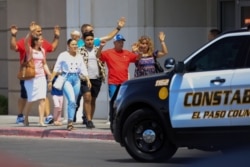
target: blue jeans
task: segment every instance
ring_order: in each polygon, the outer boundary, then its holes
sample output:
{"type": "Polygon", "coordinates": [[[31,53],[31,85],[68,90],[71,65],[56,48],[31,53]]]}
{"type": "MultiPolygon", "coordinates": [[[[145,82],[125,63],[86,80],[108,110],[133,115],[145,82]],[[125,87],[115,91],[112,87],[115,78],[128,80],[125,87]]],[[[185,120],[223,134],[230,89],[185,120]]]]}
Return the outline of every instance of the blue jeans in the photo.
{"type": "MultiPolygon", "coordinates": [[[[80,79],[78,73],[68,73],[66,77],[66,80],[63,86],[63,92],[67,99],[68,103],[67,109],[68,115],[68,119],[69,121],[73,121],[74,115],[75,115],[75,111],[77,106],[76,104],[76,100],[79,94],[80,90],[80,79]]],[[[66,75],[64,74],[63,74],[64,76],[66,75]]]]}
{"type": "Polygon", "coordinates": [[[116,90],[119,85],[111,84],[109,84],[109,96],[111,100],[116,90]]]}

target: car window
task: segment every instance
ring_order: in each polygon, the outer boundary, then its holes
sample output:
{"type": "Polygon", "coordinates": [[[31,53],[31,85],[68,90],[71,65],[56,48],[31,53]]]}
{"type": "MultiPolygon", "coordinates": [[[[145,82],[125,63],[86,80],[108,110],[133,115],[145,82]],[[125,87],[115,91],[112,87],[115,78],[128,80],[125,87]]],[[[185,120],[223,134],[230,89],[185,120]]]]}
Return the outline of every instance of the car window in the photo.
{"type": "Polygon", "coordinates": [[[250,39],[249,42],[247,43],[249,43],[247,51],[247,57],[246,64],[246,68],[250,68],[250,39]]]}
{"type": "Polygon", "coordinates": [[[187,63],[186,70],[188,72],[210,71],[217,70],[222,70],[238,68],[243,68],[245,63],[244,62],[246,59],[247,52],[249,44],[249,41],[250,37],[248,36],[240,36],[236,37],[228,37],[220,40],[214,43],[208,47],[198,54],[187,63]]]}

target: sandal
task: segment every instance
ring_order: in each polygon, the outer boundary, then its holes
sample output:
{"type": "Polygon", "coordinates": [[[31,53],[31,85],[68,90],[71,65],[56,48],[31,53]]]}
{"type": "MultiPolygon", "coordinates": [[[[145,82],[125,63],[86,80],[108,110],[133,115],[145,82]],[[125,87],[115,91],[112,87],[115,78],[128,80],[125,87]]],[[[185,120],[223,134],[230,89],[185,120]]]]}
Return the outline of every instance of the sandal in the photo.
{"type": "Polygon", "coordinates": [[[62,126],[62,123],[58,121],[56,121],[52,124],[54,124],[54,126],[62,126]]]}
{"type": "Polygon", "coordinates": [[[69,123],[67,127],[67,128],[69,131],[74,130],[74,127],[72,123],[69,123]]]}

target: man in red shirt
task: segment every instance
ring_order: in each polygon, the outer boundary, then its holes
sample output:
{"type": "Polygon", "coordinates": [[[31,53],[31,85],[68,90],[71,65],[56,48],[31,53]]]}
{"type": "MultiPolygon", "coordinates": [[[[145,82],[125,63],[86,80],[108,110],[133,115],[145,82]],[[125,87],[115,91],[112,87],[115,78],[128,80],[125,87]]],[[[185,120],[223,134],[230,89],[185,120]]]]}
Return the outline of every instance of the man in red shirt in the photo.
{"type": "MultiPolygon", "coordinates": [[[[17,26],[13,25],[12,25],[10,29],[11,34],[10,45],[10,49],[19,53],[20,64],[22,63],[25,57],[25,51],[24,38],[21,39],[17,41],[16,36],[18,30],[17,26]]],[[[24,122],[23,113],[24,108],[27,101],[27,96],[26,91],[24,85],[24,81],[20,80],[21,92],[20,99],[19,97],[18,104],[18,114],[16,122],[17,124],[22,123],[24,122]]],[[[43,42],[42,46],[46,53],[55,51],[58,45],[59,38],[60,34],[60,28],[59,26],[55,26],[54,29],[54,39],[52,43],[49,43],[47,40],[43,39],[43,42]]],[[[37,37],[38,36],[42,35],[42,29],[40,25],[36,24],[36,29],[35,33],[37,37]]]]}
{"type": "MultiPolygon", "coordinates": [[[[100,56],[100,60],[104,62],[106,62],[108,69],[108,77],[109,91],[109,95],[110,99],[111,99],[115,92],[118,86],[122,84],[123,82],[128,80],[128,76],[129,74],[128,70],[129,64],[134,62],[141,56],[136,55],[136,54],[129,51],[123,49],[125,39],[121,34],[117,34],[114,38],[114,48],[106,50],[101,52],[100,56]]],[[[102,43],[100,47],[104,47],[102,43]]]]}

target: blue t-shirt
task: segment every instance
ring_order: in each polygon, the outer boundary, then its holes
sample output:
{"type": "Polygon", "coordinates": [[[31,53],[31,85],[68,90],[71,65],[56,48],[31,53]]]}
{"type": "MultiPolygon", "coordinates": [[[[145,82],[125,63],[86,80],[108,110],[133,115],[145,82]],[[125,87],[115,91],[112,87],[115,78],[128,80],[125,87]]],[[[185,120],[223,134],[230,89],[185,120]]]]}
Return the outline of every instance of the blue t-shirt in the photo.
{"type": "MultiPolygon", "coordinates": [[[[51,90],[51,95],[53,95],[62,96],[63,94],[63,90],[59,90],[55,88],[54,89],[53,85],[51,90]]],[[[54,83],[57,78],[57,76],[55,76],[52,82],[52,86],[54,83]]]]}
{"type": "MultiPolygon", "coordinates": [[[[94,46],[100,46],[101,41],[100,38],[94,38],[94,46]]],[[[77,43],[78,47],[83,47],[85,44],[83,40],[81,39],[79,39],[77,43]]]]}

